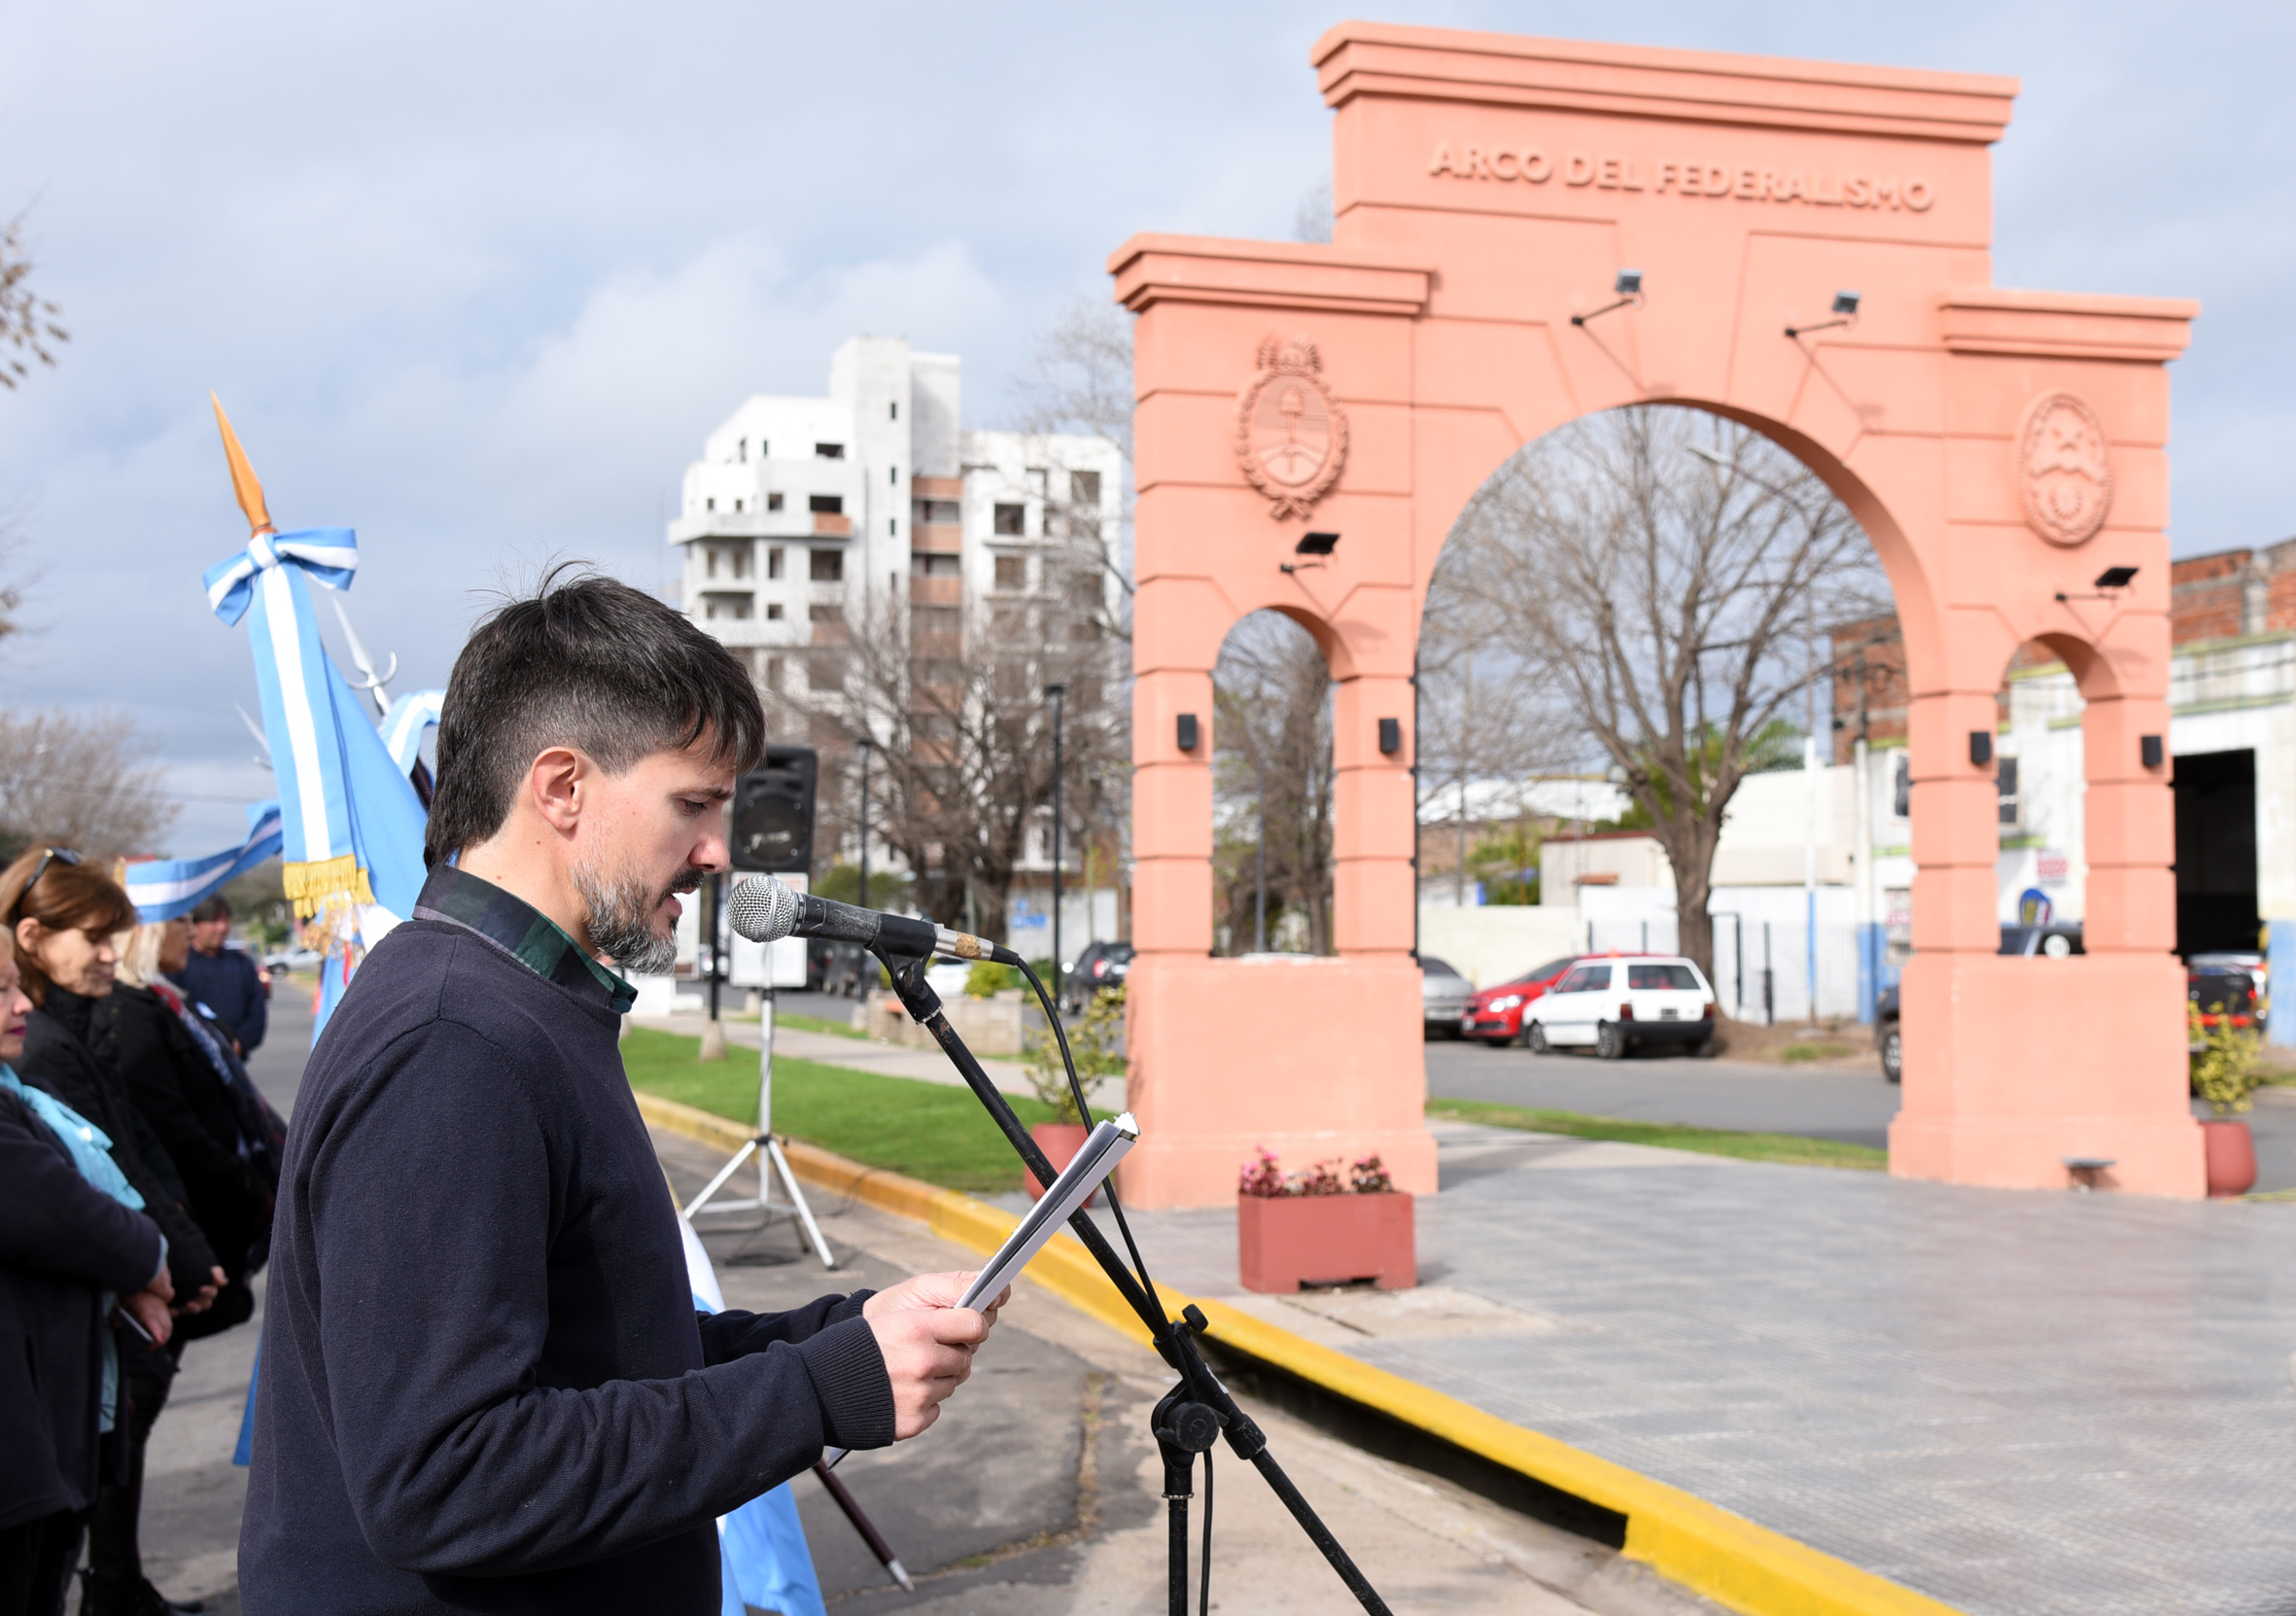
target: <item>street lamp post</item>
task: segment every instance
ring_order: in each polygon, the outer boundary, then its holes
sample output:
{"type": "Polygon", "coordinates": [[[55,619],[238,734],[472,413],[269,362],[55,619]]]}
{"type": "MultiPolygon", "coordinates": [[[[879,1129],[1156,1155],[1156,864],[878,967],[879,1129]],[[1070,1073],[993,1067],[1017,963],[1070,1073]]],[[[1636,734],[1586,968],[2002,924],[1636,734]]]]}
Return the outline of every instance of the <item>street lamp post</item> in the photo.
{"type": "Polygon", "coordinates": [[[1255,953],[1266,953],[1267,868],[1266,854],[1267,820],[1265,761],[1255,756],[1258,792],[1257,875],[1255,906],[1255,953]]]}
{"type": "Polygon", "coordinates": [[[856,742],[860,759],[858,833],[859,842],[858,868],[860,890],[857,901],[861,907],[871,907],[869,886],[869,758],[873,741],[866,736],[856,742]]]}
{"type": "Polygon", "coordinates": [[[1044,693],[1051,700],[1053,712],[1052,853],[1052,991],[1057,1003],[1061,986],[1061,791],[1063,765],[1062,747],[1062,703],[1068,687],[1066,684],[1055,682],[1044,685],[1044,693]]]}

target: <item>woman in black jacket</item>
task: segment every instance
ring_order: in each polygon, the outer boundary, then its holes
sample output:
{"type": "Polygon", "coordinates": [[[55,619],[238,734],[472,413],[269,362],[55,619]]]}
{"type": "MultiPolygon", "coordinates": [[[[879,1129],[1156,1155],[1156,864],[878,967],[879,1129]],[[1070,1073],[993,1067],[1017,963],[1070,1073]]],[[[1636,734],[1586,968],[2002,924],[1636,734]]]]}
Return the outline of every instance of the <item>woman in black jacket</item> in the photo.
{"type": "MultiPolygon", "coordinates": [[[[59,1129],[81,1121],[43,1093],[26,1091],[11,1066],[22,1054],[25,1018],[32,1005],[19,990],[13,949],[0,934],[0,1340],[11,1344],[0,1359],[0,1616],[56,1616],[97,1483],[105,1409],[106,1322],[113,1296],[163,1343],[169,1334],[169,1285],[160,1233],[154,1222],[88,1178],[59,1129]]],[[[104,1136],[90,1130],[79,1145],[91,1155],[104,1136]]]]}
{"type": "Polygon", "coordinates": [[[273,1178],[266,1179],[269,1141],[238,1103],[217,1051],[202,1048],[202,1036],[188,1025],[180,997],[162,973],[177,967],[190,951],[191,923],[181,919],[139,926],[118,939],[118,980],[113,992],[97,1002],[91,1018],[94,1047],[117,1068],[138,1111],[155,1132],[181,1176],[193,1213],[227,1281],[210,1310],[187,1321],[180,1334],[186,1342],[218,1333],[252,1317],[255,1302],[246,1282],[268,1232],[273,1178]]]}
{"type": "MultiPolygon", "coordinates": [[[[9,916],[24,989],[37,1007],[28,1019],[20,1076],[57,1098],[110,1138],[111,1154],[165,1237],[178,1313],[204,1313],[226,1278],[190,1209],[191,1196],[166,1149],[134,1105],[118,1070],[97,1048],[96,1009],[113,990],[117,964],[114,935],[135,924],[136,910],[119,884],[63,850],[38,847],[0,874],[0,912],[9,916]]],[[[127,1461],[122,1480],[100,1488],[89,1521],[89,1579],[82,1616],[164,1616],[167,1606],[143,1576],[137,1538],[144,1453],[151,1428],[165,1401],[178,1357],[159,1346],[118,1332],[127,1461]]]]}

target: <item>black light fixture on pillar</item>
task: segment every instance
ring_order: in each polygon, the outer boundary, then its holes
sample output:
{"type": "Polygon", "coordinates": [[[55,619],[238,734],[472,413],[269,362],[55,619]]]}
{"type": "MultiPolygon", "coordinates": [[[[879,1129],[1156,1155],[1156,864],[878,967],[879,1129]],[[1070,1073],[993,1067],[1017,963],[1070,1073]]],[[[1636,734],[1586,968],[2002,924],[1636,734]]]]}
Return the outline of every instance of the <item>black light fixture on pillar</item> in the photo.
{"type": "Polygon", "coordinates": [[[1287,562],[1279,564],[1279,572],[1289,575],[1324,567],[1327,559],[1334,553],[1340,537],[1339,533],[1311,532],[1304,535],[1295,547],[1295,555],[1318,558],[1303,562],[1287,562]]]}
{"type": "Polygon", "coordinates": [[[2114,600],[2120,591],[2129,587],[2140,570],[2136,566],[2114,566],[2105,570],[2095,579],[2092,593],[2070,593],[2058,590],[2054,597],[2060,604],[2077,599],[2092,599],[2114,600]]]}
{"type": "Polygon", "coordinates": [[[1627,268],[1617,271],[1614,284],[1615,300],[1597,310],[1570,316],[1570,325],[1583,328],[1595,319],[1620,308],[1641,303],[1643,295],[1643,272],[1638,269],[1627,268]]]}
{"type": "Polygon", "coordinates": [[[1052,704],[1053,718],[1052,850],[1052,927],[1051,990],[1057,1003],[1061,987],[1061,791],[1063,767],[1062,745],[1062,721],[1063,700],[1069,686],[1064,683],[1055,682],[1044,685],[1044,693],[1052,704]]]}

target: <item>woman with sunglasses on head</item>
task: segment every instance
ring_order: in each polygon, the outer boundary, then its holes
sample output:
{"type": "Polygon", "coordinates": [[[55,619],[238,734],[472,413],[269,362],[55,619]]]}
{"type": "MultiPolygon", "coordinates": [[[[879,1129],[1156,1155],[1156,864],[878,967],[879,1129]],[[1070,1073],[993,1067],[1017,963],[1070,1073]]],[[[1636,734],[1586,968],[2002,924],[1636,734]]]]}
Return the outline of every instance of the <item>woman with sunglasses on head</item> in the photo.
{"type": "Polygon", "coordinates": [[[219,1333],[252,1317],[255,1303],[245,1279],[261,1264],[276,1182],[275,1141],[261,1101],[235,1077],[235,1064],[163,973],[180,968],[191,948],[191,921],[180,918],[137,926],[116,937],[116,986],[92,1012],[92,1042],[117,1068],[138,1111],[156,1132],[186,1185],[190,1209],[226,1273],[226,1282],[209,1311],[186,1320],[178,1335],[184,1343],[219,1333]]]}
{"type": "Polygon", "coordinates": [[[13,948],[0,932],[0,1338],[11,1346],[0,1357],[0,1616],[58,1616],[108,1446],[115,1470],[125,1456],[118,1425],[117,1357],[105,1323],[117,1306],[161,1343],[171,1332],[165,1241],[105,1148],[107,1136],[46,1092],[23,1084],[12,1067],[21,1053],[29,1001],[20,991],[13,948]]]}
{"type": "MultiPolygon", "coordinates": [[[[0,915],[7,917],[24,991],[36,1006],[28,1018],[19,1075],[72,1108],[110,1139],[110,1154],[165,1236],[177,1314],[199,1314],[211,1305],[226,1278],[190,1209],[191,1199],[171,1157],[137,1107],[106,1045],[111,1041],[95,1013],[114,989],[118,959],[114,936],[136,923],[136,910],[121,886],[66,849],[39,846],[0,873],[0,915]]],[[[82,1616],[164,1616],[169,1607],[143,1578],[137,1529],[145,1445],[168,1392],[182,1342],[170,1350],[126,1334],[118,1340],[126,1468],[119,1484],[100,1487],[89,1520],[89,1577],[82,1616]]]]}

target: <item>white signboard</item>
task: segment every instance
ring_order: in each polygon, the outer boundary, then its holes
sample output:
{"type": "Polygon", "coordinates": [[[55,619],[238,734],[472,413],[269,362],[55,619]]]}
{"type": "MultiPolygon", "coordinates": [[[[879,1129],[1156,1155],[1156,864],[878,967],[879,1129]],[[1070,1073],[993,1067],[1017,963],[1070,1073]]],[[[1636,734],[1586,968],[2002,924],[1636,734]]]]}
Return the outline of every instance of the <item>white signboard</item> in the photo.
{"type": "MultiPolygon", "coordinates": [[[[733,986],[745,988],[804,988],[807,975],[807,940],[801,937],[786,937],[769,945],[753,942],[732,932],[728,954],[728,981],[733,986]],[[769,983],[767,955],[771,954],[769,983]]],[[[797,893],[809,891],[809,876],[799,873],[773,876],[797,893]]],[[[738,879],[761,879],[752,874],[738,879]]]]}

